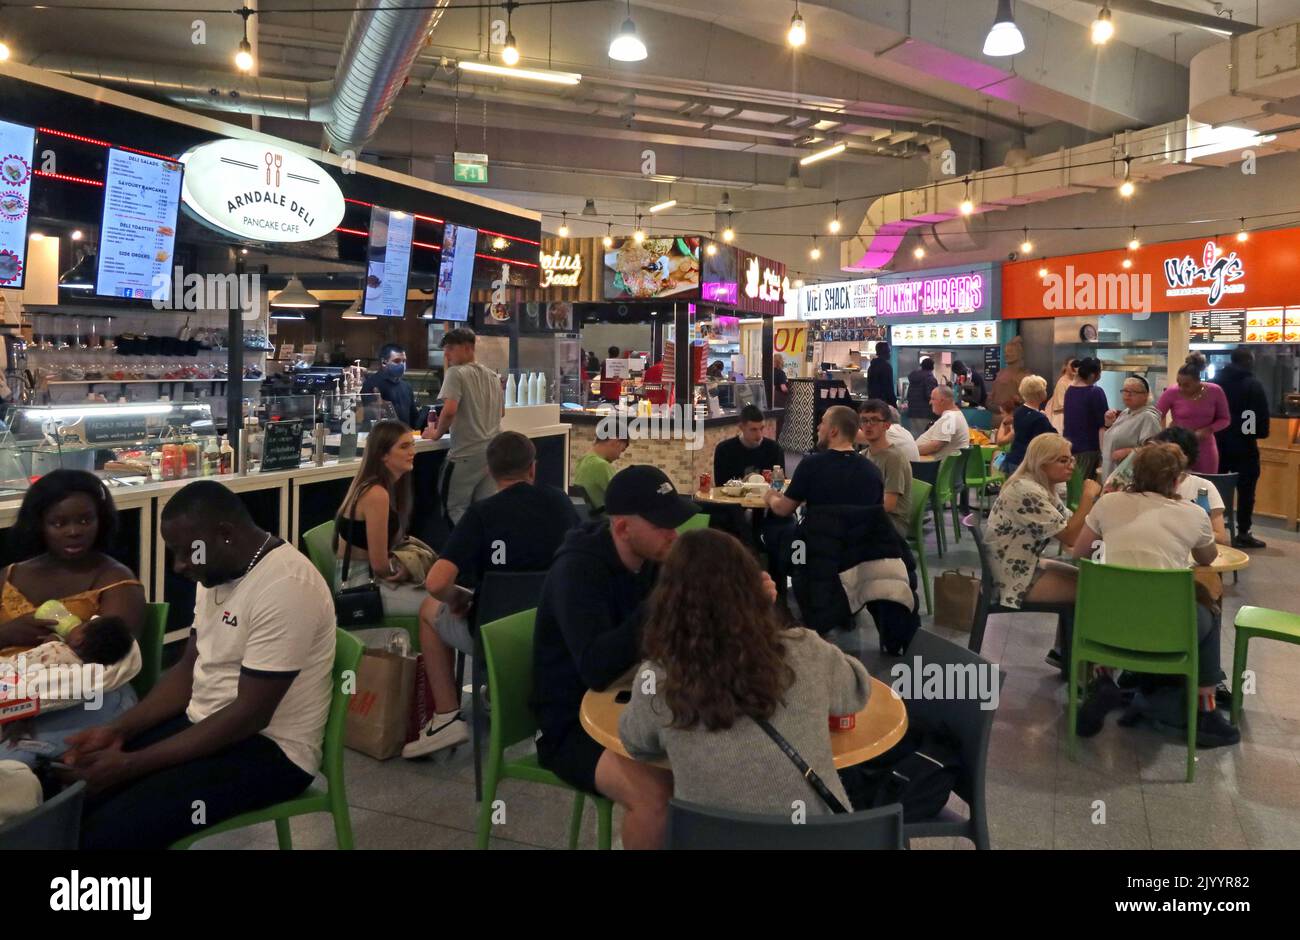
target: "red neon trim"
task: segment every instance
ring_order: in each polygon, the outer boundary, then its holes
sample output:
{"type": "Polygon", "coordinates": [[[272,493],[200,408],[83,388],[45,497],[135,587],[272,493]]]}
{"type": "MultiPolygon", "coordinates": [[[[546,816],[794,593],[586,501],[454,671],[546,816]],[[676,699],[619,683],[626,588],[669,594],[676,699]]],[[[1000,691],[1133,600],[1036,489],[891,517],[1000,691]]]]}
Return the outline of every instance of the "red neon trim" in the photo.
{"type": "Polygon", "coordinates": [[[170,163],[178,163],[175,158],[165,155],[97,139],[69,133],[46,127],[38,127],[39,132],[69,139],[84,143],[101,146],[108,148],[113,147],[163,160],[170,163]]]}
{"type": "Polygon", "coordinates": [[[439,245],[417,241],[413,240],[412,244],[416,247],[419,247],[436,251],[440,251],[442,249],[439,245]]]}
{"type": "Polygon", "coordinates": [[[419,220],[436,223],[437,224],[445,224],[445,220],[434,217],[424,215],[417,213],[412,213],[413,217],[419,220]]]}
{"type": "Polygon", "coordinates": [[[516,241],[535,246],[540,247],[540,242],[517,236],[508,235],[490,230],[479,228],[479,232],[504,238],[511,241],[516,241]]]}
{"type": "Polygon", "coordinates": [[[341,227],[337,227],[334,231],[362,237],[368,237],[369,233],[365,231],[341,227]]]}
{"type": "Polygon", "coordinates": [[[345,202],[367,207],[373,207],[373,203],[368,202],[347,197],[344,197],[345,202]]]}
{"type": "Polygon", "coordinates": [[[496,261],[512,265],[516,265],[534,268],[540,268],[539,264],[532,263],[505,257],[476,253],[476,257],[492,261],[496,261]]]}
{"type": "Polygon", "coordinates": [[[100,187],[105,186],[104,182],[96,180],[68,175],[36,170],[33,175],[41,177],[82,184],[100,187]]]}

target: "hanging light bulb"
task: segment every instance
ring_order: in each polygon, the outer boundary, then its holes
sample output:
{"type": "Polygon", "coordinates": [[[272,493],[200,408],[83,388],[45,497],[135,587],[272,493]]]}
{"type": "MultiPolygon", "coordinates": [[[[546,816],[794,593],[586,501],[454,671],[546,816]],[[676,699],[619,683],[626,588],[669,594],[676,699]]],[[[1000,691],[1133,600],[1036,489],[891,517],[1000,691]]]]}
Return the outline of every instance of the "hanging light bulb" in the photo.
{"type": "Polygon", "coordinates": [[[638,213],[636,216],[636,227],[633,233],[633,238],[636,244],[641,245],[647,236],[641,227],[641,218],[638,213]]]}
{"type": "Polygon", "coordinates": [[[1032,253],[1034,249],[1034,245],[1029,237],[1027,227],[1024,230],[1024,239],[1020,246],[1021,253],[1027,255],[1032,253]]]}
{"type": "Polygon", "coordinates": [[[731,223],[731,213],[728,213],[728,224],[722,233],[723,242],[730,243],[735,239],[735,233],[731,223]]]}
{"type": "Polygon", "coordinates": [[[1248,241],[1250,236],[1248,231],[1246,228],[1246,221],[1244,217],[1241,220],[1241,226],[1236,236],[1237,242],[1244,242],[1248,241]]]}
{"type": "Polygon", "coordinates": [[[913,252],[914,257],[919,260],[925,257],[926,252],[923,246],[918,245],[913,252]]]}
{"type": "Polygon", "coordinates": [[[242,7],[237,13],[243,20],[243,35],[234,58],[235,64],[238,70],[244,73],[252,72],[255,62],[252,52],[252,48],[248,38],[248,19],[255,12],[246,7],[242,7]]]}
{"type": "MultiPolygon", "coordinates": [[[[718,249],[715,241],[711,240],[705,246],[705,253],[709,256],[716,256],[718,249]]],[[[712,240],[712,232],[711,234],[711,238],[712,240]]]]}
{"type": "Polygon", "coordinates": [[[1129,251],[1136,251],[1141,247],[1141,243],[1138,237],[1136,226],[1133,226],[1131,238],[1127,246],[1129,251]]]}
{"type": "Polygon", "coordinates": [[[828,228],[831,234],[838,234],[841,230],[841,224],[838,211],[839,201],[835,200],[835,210],[834,215],[828,226],[828,228]]]}
{"type": "Polygon", "coordinates": [[[1128,258],[1124,258],[1122,262],[1122,267],[1126,269],[1132,268],[1133,264],[1132,259],[1128,258]]]}
{"type": "Polygon", "coordinates": [[[0,62],[7,61],[10,57],[11,53],[10,48],[3,36],[0,36],[0,62]]]}
{"type": "Polygon", "coordinates": [[[516,66],[520,60],[520,53],[512,29],[512,11],[516,4],[513,0],[507,0],[503,5],[507,13],[507,33],[501,55],[502,61],[508,66],[516,66]]]}
{"type": "Polygon", "coordinates": [[[798,0],[796,0],[795,7],[795,11],[790,22],[790,26],[787,35],[787,40],[790,46],[797,48],[801,47],[806,44],[807,36],[807,32],[805,23],[798,9],[798,0]]]}
{"type": "Polygon", "coordinates": [[[557,232],[558,237],[563,238],[568,238],[570,233],[567,223],[567,212],[562,212],[562,220],[557,232]]]}
{"type": "Polygon", "coordinates": [[[1115,32],[1108,1],[1099,11],[1096,18],[1091,25],[1091,39],[1093,44],[1098,46],[1106,44],[1113,37],[1115,32]]]}
{"type": "Polygon", "coordinates": [[[604,248],[609,249],[613,247],[612,228],[612,223],[607,223],[607,234],[603,237],[602,242],[604,248]]]}
{"type": "Polygon", "coordinates": [[[813,244],[809,254],[810,258],[814,261],[820,260],[822,253],[820,248],[817,243],[817,238],[814,234],[812,237],[813,244]]]}
{"type": "Polygon", "coordinates": [[[964,197],[962,201],[959,205],[959,210],[962,216],[970,216],[974,210],[974,204],[971,195],[971,182],[968,177],[965,181],[965,186],[964,197]]]}
{"type": "Polygon", "coordinates": [[[1131,198],[1137,189],[1131,178],[1131,157],[1124,157],[1125,166],[1124,179],[1119,188],[1119,195],[1124,198],[1131,198]]]}
{"type": "Polygon", "coordinates": [[[1045,279],[1049,273],[1047,268],[1039,268],[1038,275],[1040,279],[1045,279]]]}

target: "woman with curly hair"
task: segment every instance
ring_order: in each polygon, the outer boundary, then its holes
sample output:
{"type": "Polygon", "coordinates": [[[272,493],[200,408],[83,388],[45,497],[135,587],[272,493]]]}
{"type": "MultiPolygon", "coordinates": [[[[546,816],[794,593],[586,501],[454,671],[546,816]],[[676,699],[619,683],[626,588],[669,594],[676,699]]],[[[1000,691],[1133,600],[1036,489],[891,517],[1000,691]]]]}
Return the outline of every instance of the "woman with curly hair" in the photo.
{"type": "Polygon", "coordinates": [[[813,815],[831,811],[758,722],[768,721],[794,748],[844,806],[850,803],[834,767],[828,716],[854,714],[865,706],[871,686],[866,667],[807,629],[785,625],[763,587],[762,568],[738,540],[717,530],[697,530],[677,538],[650,598],[641,642],[646,661],[636,674],[632,698],[620,719],[620,736],[629,754],[640,760],[670,759],[676,798],[733,811],[789,815],[796,799],[813,815]]]}

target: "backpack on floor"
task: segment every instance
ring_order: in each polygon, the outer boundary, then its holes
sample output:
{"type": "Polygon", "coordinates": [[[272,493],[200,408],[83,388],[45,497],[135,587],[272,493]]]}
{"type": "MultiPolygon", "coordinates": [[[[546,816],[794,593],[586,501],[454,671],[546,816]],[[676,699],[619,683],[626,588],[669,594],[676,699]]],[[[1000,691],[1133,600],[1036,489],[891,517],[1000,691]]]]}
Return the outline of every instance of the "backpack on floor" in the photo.
{"type": "Polygon", "coordinates": [[[898,803],[902,804],[905,823],[932,819],[944,808],[960,778],[961,770],[961,749],[955,738],[943,726],[932,730],[910,729],[901,742],[883,755],[840,772],[841,779],[854,809],[859,811],[898,803]]]}

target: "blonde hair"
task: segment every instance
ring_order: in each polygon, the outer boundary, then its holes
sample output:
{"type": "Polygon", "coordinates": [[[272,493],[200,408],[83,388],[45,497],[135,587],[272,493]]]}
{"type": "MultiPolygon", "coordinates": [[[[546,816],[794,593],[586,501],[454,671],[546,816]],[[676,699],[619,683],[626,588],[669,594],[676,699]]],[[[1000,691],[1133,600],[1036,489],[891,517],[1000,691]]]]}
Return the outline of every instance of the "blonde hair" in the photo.
{"type": "Polygon", "coordinates": [[[1052,433],[1043,433],[1034,437],[1028,445],[1024,459],[1009,479],[1008,484],[1020,478],[1028,478],[1049,492],[1053,492],[1054,486],[1045,473],[1045,467],[1065,453],[1069,453],[1071,446],[1069,441],[1060,434],[1052,433]]]}
{"type": "Polygon", "coordinates": [[[1186,455],[1178,445],[1171,443],[1153,443],[1138,449],[1133,465],[1133,479],[1130,489],[1134,493],[1152,492],[1171,498],[1177,498],[1177,486],[1183,472],[1188,465],[1186,455]]]}
{"type": "Polygon", "coordinates": [[[1020,382],[1018,388],[1020,398],[1027,402],[1031,400],[1045,401],[1048,396],[1046,379],[1038,375],[1026,375],[1020,382]]]}

